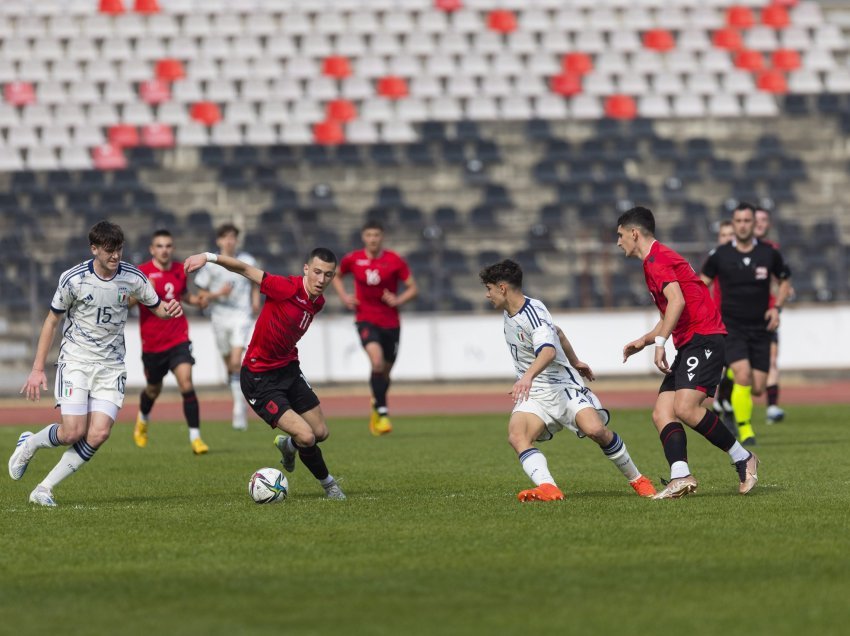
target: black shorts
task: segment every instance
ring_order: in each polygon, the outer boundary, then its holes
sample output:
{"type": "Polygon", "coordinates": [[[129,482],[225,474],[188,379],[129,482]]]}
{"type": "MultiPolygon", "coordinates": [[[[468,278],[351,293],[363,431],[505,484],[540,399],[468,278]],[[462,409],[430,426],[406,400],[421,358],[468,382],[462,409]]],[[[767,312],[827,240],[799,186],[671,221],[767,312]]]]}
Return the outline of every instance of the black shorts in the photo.
{"type": "Polygon", "coordinates": [[[179,364],[186,363],[194,365],[195,361],[192,355],[192,346],[190,341],[186,341],[164,351],[155,353],[143,353],[142,358],[145,376],[148,384],[155,385],[160,384],[169,371],[173,371],[179,364]]]}
{"type": "Polygon", "coordinates": [[[736,362],[745,359],[749,360],[751,367],[756,370],[768,372],[770,367],[770,348],[774,332],[770,332],[763,326],[747,326],[726,322],[728,334],[726,340],[726,362],[728,367],[736,362]]]}
{"type": "Polygon", "coordinates": [[[385,362],[394,363],[397,357],[400,338],[400,328],[382,328],[368,322],[355,322],[361,341],[363,347],[372,342],[376,342],[381,345],[385,362]]]}
{"type": "Polygon", "coordinates": [[[714,396],[718,385],[721,379],[724,366],[725,340],[722,334],[705,335],[695,334],[691,340],[678,351],[671,367],[671,373],[666,374],[658,393],[683,389],[691,389],[703,392],[710,397],[714,396]]]}
{"type": "Polygon", "coordinates": [[[779,334],[778,330],[775,330],[771,332],[767,332],[770,334],[770,339],[771,343],[774,343],[778,345],[779,341],[779,334]]]}
{"type": "Polygon", "coordinates": [[[301,372],[299,362],[294,362],[283,367],[263,372],[253,372],[243,365],[239,380],[243,394],[254,411],[273,429],[284,412],[291,409],[300,415],[318,406],[320,401],[301,372]]]}

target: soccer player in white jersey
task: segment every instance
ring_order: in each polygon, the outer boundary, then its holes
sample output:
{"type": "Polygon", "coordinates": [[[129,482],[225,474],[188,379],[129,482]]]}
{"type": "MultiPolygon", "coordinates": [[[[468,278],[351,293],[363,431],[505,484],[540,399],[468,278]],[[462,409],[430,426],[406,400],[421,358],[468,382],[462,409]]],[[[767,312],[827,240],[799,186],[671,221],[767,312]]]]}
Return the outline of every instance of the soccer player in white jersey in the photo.
{"type": "Polygon", "coordinates": [[[13,480],[21,479],[36,450],[71,445],[56,465],[29,495],[30,503],[54,507],[53,488],[88,462],[107,439],[124,399],[126,376],[124,331],[130,297],[135,298],[162,319],[182,316],[182,308],[177,300],[161,302],[150,282],[137,268],[121,260],[124,236],[120,226],[102,220],[90,229],[89,242],[93,258],[62,273],[40,334],[33,368],[21,391],[29,400],[39,400],[41,389],[47,390],[45,363],[61,316],[65,316],[55,384],[56,400],[61,409],[61,423],[50,425],[37,433],[23,432],[9,461],[9,473],[13,480]]]}
{"type": "Polygon", "coordinates": [[[522,289],[523,274],[519,265],[510,259],[481,269],[480,278],[487,290],[486,297],[496,309],[504,311],[504,336],[514,362],[517,378],[511,393],[515,405],[509,423],[509,443],[517,453],[523,469],[536,486],[517,494],[520,501],[545,501],[562,500],[564,496],[549,471],[546,458],[533,444],[549,440],[560,430],[569,429],[581,437],[590,437],[625,476],[634,490],[642,497],[652,497],[656,491],[650,480],[639,472],[620,437],[606,427],[609,417],[596,396],[584,385],[581,375],[591,380],[595,378],[589,366],[578,359],[569,341],[554,323],[543,302],[524,296],[522,289]]]}
{"type": "MultiPolygon", "coordinates": [[[[247,411],[240,384],[240,372],[244,350],[247,345],[254,322],[253,315],[260,312],[260,288],[244,277],[222,268],[203,268],[195,278],[195,284],[209,303],[213,329],[217,345],[227,370],[233,401],[232,427],[237,430],[247,430],[247,411]]],[[[239,231],[235,225],[227,223],[218,227],[216,243],[221,254],[237,258],[251,266],[256,266],[256,260],[245,252],[237,253],[236,249],[239,231]]]]}

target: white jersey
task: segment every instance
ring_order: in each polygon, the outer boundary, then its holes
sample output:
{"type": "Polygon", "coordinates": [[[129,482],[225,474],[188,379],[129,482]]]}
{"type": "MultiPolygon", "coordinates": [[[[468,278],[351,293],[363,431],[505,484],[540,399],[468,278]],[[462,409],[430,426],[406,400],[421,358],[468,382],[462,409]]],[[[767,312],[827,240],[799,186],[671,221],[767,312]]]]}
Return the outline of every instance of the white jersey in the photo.
{"type": "Polygon", "coordinates": [[[548,346],[553,347],[556,353],[555,359],[533,380],[532,389],[550,389],[556,386],[571,386],[583,388],[584,384],[579,374],[569,363],[561,345],[550,314],[542,301],[526,297],[522,308],[513,316],[504,311],[504,336],[514,362],[517,380],[523,376],[536,359],[541,349],[548,346]]]}
{"type": "Polygon", "coordinates": [[[116,367],[124,366],[125,352],[124,328],[127,319],[129,298],[134,297],[142,304],[152,309],[159,305],[160,300],[153,286],[142,272],[128,262],[120,262],[116,274],[110,279],[102,279],[94,272],[94,260],[90,259],[64,272],[51,302],[51,311],[66,314],[58,362],[96,363],[100,365],[116,367]]]}
{"type": "MultiPolygon", "coordinates": [[[[209,264],[199,270],[194,280],[196,286],[216,294],[227,284],[231,285],[230,293],[211,302],[211,318],[215,321],[227,321],[252,315],[252,282],[240,274],[232,272],[223,267],[209,264]]],[[[256,260],[250,255],[246,253],[238,253],[235,258],[249,265],[256,266],[256,260]]]]}

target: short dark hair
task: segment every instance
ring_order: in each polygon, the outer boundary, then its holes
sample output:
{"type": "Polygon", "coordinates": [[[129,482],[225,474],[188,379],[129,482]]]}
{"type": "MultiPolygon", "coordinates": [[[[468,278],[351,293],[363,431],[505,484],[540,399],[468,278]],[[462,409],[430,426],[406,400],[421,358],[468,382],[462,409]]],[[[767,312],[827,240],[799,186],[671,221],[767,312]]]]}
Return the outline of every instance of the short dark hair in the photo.
{"type": "Polygon", "coordinates": [[[165,228],[161,228],[154,231],[151,237],[152,241],[159,237],[166,237],[173,238],[171,232],[165,228]]]}
{"type": "Polygon", "coordinates": [[[733,226],[733,222],[728,219],[724,219],[720,221],[718,225],[718,229],[723,229],[721,228],[733,226]]]}
{"type": "Polygon", "coordinates": [[[747,210],[751,211],[754,217],[755,215],[756,206],[746,201],[740,201],[733,211],[733,216],[735,212],[747,210]]]}
{"type": "Polygon", "coordinates": [[[771,216],[771,211],[765,207],[760,206],[755,209],[755,213],[762,212],[765,214],[769,217],[771,216]]]}
{"type": "Polygon", "coordinates": [[[510,259],[505,260],[486,267],[481,270],[479,274],[482,284],[486,285],[489,284],[495,285],[501,282],[505,282],[517,289],[522,289],[523,273],[520,265],[516,262],[510,259]]]}
{"type": "Polygon", "coordinates": [[[369,219],[364,224],[361,229],[361,231],[365,231],[371,229],[375,229],[383,232],[384,228],[383,224],[379,221],[374,219],[369,219]]]}
{"type": "Polygon", "coordinates": [[[310,263],[315,257],[322,261],[336,265],[338,261],[336,256],[332,250],[322,247],[315,247],[309,254],[306,263],[310,263]]]}
{"type": "Polygon", "coordinates": [[[116,251],[124,246],[125,240],[123,230],[116,224],[103,220],[94,225],[90,230],[88,236],[90,244],[110,252],[116,251]]]}
{"type": "Polygon", "coordinates": [[[644,233],[655,234],[655,220],[652,212],[647,207],[635,206],[624,213],[617,219],[617,225],[624,227],[637,227],[642,229],[644,233]]]}
{"type": "Polygon", "coordinates": [[[225,223],[216,228],[216,238],[220,238],[229,233],[234,233],[238,237],[240,233],[239,229],[232,223],[225,223]]]}

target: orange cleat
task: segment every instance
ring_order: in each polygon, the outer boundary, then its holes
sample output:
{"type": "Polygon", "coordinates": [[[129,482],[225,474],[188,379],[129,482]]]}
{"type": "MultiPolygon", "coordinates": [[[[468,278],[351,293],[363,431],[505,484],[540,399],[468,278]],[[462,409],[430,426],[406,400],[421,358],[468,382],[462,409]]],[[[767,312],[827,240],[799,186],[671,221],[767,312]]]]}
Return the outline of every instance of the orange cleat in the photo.
{"type": "Polygon", "coordinates": [[[656,494],[656,490],[650,479],[642,475],[635,480],[630,482],[629,482],[631,486],[640,497],[651,497],[656,494]]]}
{"type": "Polygon", "coordinates": [[[537,500],[538,501],[555,501],[564,499],[564,494],[555,484],[544,483],[535,488],[522,491],[518,494],[519,501],[525,502],[537,500]]]}

